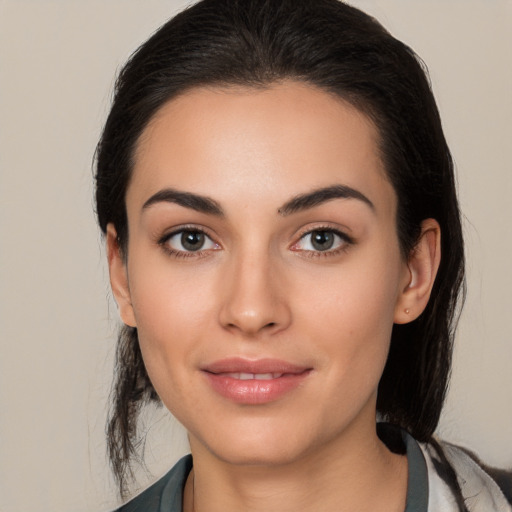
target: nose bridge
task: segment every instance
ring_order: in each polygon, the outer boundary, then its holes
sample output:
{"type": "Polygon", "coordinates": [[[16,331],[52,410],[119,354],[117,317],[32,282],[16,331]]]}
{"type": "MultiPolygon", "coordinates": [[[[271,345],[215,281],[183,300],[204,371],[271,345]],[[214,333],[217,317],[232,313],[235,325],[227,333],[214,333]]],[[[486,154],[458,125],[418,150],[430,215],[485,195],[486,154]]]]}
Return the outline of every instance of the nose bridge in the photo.
{"type": "Polygon", "coordinates": [[[262,250],[261,245],[259,249],[247,247],[240,249],[233,254],[229,261],[223,286],[224,290],[224,299],[220,313],[220,320],[224,327],[242,332],[248,335],[253,335],[262,331],[275,332],[285,328],[290,320],[290,312],[282,289],[280,289],[277,264],[277,259],[268,249],[262,250]]]}

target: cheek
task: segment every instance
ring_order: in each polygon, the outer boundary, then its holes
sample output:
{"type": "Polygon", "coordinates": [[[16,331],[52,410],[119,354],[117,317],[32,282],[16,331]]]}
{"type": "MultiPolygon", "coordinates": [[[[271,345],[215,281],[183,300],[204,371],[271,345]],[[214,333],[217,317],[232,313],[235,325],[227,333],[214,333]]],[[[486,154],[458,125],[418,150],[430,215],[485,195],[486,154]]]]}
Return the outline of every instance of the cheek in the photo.
{"type": "Polygon", "coordinates": [[[397,258],[385,258],[381,261],[376,261],[371,258],[355,258],[346,265],[342,265],[338,268],[320,269],[316,272],[304,273],[300,290],[295,293],[303,295],[300,303],[309,305],[304,310],[305,315],[310,310],[312,314],[325,318],[319,324],[327,328],[331,326],[339,328],[340,323],[345,325],[344,333],[349,329],[362,330],[374,328],[378,323],[388,324],[393,322],[395,304],[398,298],[399,269],[400,265],[397,258]]]}
{"type": "Polygon", "coordinates": [[[213,305],[211,299],[214,295],[212,291],[213,287],[212,277],[206,268],[201,269],[196,266],[189,266],[185,263],[178,268],[169,264],[165,256],[154,254],[154,251],[133,251],[133,257],[129,263],[130,293],[138,328],[151,334],[150,338],[161,341],[172,341],[175,333],[183,334],[183,330],[191,334],[194,327],[204,324],[204,318],[213,305]]]}
{"type": "Polygon", "coordinates": [[[214,305],[211,298],[215,296],[211,285],[202,275],[171,271],[168,264],[160,262],[157,257],[152,261],[143,257],[144,265],[139,265],[139,260],[134,255],[129,273],[130,279],[130,290],[137,326],[140,345],[144,361],[150,378],[162,400],[167,404],[169,394],[176,390],[185,375],[184,370],[199,348],[201,333],[208,332],[214,305]]]}
{"type": "Polygon", "coordinates": [[[309,320],[304,322],[304,329],[321,344],[329,355],[329,365],[336,365],[348,372],[372,368],[372,373],[382,371],[387,356],[393,323],[395,306],[398,296],[398,283],[400,267],[400,258],[393,253],[377,261],[373,258],[362,256],[349,264],[331,270],[324,276],[309,274],[308,280],[297,294],[304,297],[296,302],[304,305],[297,317],[309,320]]]}

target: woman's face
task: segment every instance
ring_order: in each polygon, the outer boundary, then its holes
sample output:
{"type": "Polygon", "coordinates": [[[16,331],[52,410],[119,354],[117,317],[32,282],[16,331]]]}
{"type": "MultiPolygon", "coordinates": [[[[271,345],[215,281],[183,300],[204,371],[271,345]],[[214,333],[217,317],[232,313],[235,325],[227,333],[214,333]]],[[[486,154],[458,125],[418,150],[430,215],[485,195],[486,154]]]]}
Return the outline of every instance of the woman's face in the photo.
{"type": "Polygon", "coordinates": [[[386,360],[393,322],[402,309],[401,297],[410,280],[410,271],[401,256],[396,230],[396,197],[378,154],[376,129],[367,117],[343,101],[305,84],[287,82],[264,89],[240,88],[198,88],[164,105],[144,132],[137,147],[133,177],[126,196],[129,232],[127,259],[112,266],[114,288],[124,322],[137,327],[142,353],[151,380],[162,401],[189,431],[192,446],[232,463],[285,463],[341,441],[351,433],[374,431],[376,390],[386,360]]]}

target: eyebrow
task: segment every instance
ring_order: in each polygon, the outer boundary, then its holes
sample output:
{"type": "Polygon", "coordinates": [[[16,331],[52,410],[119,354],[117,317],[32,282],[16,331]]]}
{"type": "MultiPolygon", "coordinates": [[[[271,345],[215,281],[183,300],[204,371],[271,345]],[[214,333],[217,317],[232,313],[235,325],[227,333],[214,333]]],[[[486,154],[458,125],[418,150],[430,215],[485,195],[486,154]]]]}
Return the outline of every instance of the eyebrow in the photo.
{"type": "Polygon", "coordinates": [[[171,188],[166,188],[152,195],[143,205],[142,210],[144,210],[158,203],[172,203],[203,213],[223,217],[224,213],[220,205],[214,200],[208,197],[188,192],[179,191],[171,188]]]}
{"type": "Polygon", "coordinates": [[[375,211],[375,205],[363,194],[359,191],[351,187],[344,185],[333,185],[323,188],[317,189],[307,193],[298,195],[285,203],[278,211],[280,215],[285,216],[314,207],[331,200],[339,198],[360,200],[375,211]]]}
{"type": "MultiPolygon", "coordinates": [[[[319,205],[330,200],[339,198],[360,200],[374,210],[374,204],[363,194],[354,188],[344,185],[333,185],[295,196],[278,209],[278,213],[283,216],[287,216],[319,205]]],[[[213,199],[208,197],[188,192],[179,191],[171,188],[167,188],[157,192],[148,199],[144,204],[142,208],[144,210],[158,203],[173,203],[203,213],[223,217],[224,213],[219,203],[213,199]]]]}

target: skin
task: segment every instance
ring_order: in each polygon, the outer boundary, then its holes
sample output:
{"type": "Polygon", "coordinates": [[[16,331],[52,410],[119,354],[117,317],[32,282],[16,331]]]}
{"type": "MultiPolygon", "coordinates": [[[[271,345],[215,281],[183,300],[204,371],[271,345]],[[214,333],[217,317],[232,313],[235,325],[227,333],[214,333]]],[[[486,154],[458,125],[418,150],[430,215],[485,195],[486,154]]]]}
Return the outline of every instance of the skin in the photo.
{"type": "Polygon", "coordinates": [[[316,88],[295,82],[285,82],[262,89],[197,88],[163,106],[145,130],[137,147],[133,176],[126,195],[129,235],[127,254],[120,254],[113,225],[108,226],[107,243],[112,286],[124,323],[137,327],[143,356],[152,383],[165,405],[187,427],[195,466],[185,489],[185,511],[283,511],[404,510],[407,481],[407,459],[393,454],[379,441],[375,429],[377,386],[386,361],[393,323],[405,323],[417,317],[427,304],[439,262],[440,229],[435,220],[424,220],[419,244],[406,261],[402,258],[396,231],[397,198],[383,168],[377,148],[378,134],[370,120],[352,106],[316,88]],[[270,403],[256,405],[238,404],[214,392],[201,368],[215,360],[236,356],[248,359],[275,358],[312,369],[301,385],[270,403]],[[365,197],[334,198],[296,212],[283,212],[283,206],[295,197],[335,184],[349,187],[365,197]],[[173,202],[156,200],[144,207],[149,198],[167,188],[208,197],[222,210],[223,215],[202,212],[173,202]],[[185,251],[178,231],[184,228],[203,230],[208,237],[201,251],[185,251]],[[312,244],[311,231],[339,231],[330,250],[319,250],[312,244]]]}

